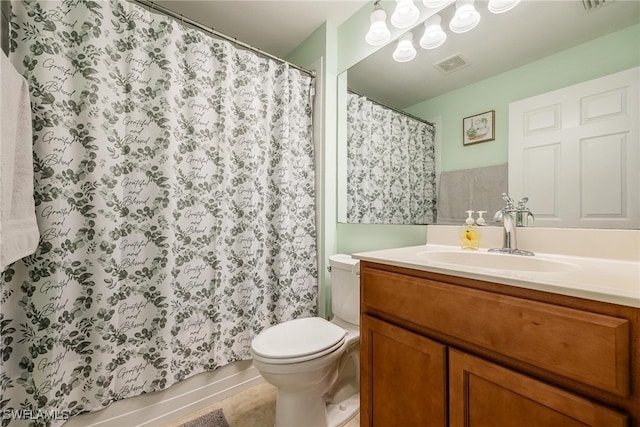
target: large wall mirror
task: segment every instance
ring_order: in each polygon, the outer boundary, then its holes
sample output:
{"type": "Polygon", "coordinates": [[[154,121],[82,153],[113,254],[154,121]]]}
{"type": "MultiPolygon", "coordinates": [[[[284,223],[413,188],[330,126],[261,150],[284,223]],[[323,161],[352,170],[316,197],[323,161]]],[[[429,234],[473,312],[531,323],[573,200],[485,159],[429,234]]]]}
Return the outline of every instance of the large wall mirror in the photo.
{"type": "MultiPolygon", "coordinates": [[[[347,218],[347,126],[347,106],[350,92],[354,92],[393,110],[404,112],[419,119],[435,124],[436,158],[436,177],[445,172],[506,165],[508,158],[508,112],[510,103],[640,65],[638,42],[640,30],[640,2],[623,0],[611,1],[575,0],[541,1],[524,0],[515,8],[505,13],[495,15],[487,11],[487,1],[476,0],[475,5],[481,16],[480,24],[469,32],[458,34],[449,31],[448,24],[455,11],[455,4],[451,3],[439,12],[447,40],[442,46],[431,50],[422,49],[418,43],[425,27],[421,22],[411,29],[417,54],[411,62],[399,63],[391,58],[398,42],[390,42],[339,76],[338,222],[357,223],[347,218]],[[463,145],[463,118],[495,110],[495,137],[491,141],[470,145],[463,145]]],[[[498,201],[502,189],[495,190],[498,201]]]]}

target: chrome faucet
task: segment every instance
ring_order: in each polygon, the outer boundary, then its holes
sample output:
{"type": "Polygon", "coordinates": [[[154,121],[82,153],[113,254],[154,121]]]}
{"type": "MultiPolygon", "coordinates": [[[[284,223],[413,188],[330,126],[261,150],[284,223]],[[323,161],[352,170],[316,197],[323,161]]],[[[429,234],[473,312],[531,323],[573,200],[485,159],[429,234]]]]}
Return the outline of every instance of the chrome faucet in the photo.
{"type": "Polygon", "coordinates": [[[518,255],[533,256],[533,252],[518,249],[516,233],[517,225],[512,215],[515,214],[517,219],[521,221],[521,215],[526,214],[527,220],[533,220],[533,215],[525,205],[529,198],[523,198],[516,207],[514,202],[506,193],[502,193],[502,198],[508,204],[503,208],[495,213],[494,218],[494,222],[503,222],[503,247],[490,249],[487,251],[492,252],[505,253],[518,255]]]}

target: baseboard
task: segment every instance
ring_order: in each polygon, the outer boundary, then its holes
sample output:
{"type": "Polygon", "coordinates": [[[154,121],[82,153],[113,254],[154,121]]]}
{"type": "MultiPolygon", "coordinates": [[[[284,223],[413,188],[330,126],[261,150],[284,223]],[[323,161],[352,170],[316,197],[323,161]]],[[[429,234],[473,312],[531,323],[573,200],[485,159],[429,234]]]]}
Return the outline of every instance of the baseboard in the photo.
{"type": "Polygon", "coordinates": [[[165,390],[133,397],[119,401],[100,411],[80,415],[72,418],[64,424],[64,427],[112,427],[130,426],[147,427],[172,424],[172,422],[211,405],[228,397],[259,384],[264,381],[254,366],[251,361],[239,361],[220,368],[215,371],[202,373],[173,385],[165,390]]]}

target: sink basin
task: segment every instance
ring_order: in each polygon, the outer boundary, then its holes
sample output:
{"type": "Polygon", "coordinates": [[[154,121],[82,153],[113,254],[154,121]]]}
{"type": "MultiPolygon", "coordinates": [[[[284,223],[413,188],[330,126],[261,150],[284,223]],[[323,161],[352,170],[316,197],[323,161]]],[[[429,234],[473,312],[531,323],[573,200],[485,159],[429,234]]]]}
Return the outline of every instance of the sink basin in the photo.
{"type": "Polygon", "coordinates": [[[561,272],[575,269],[575,266],[571,264],[534,256],[527,256],[496,253],[480,252],[444,251],[427,251],[418,253],[418,256],[428,262],[439,263],[467,267],[476,267],[486,269],[509,271],[552,272],[561,272]]]}

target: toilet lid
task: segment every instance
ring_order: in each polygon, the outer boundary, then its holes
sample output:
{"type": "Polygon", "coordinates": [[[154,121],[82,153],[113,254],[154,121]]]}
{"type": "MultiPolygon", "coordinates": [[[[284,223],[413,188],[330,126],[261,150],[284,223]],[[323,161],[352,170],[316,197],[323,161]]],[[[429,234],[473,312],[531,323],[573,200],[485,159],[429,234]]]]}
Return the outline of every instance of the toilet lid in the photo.
{"type": "Polygon", "coordinates": [[[344,340],[347,330],[319,317],[311,317],[284,322],[266,329],[252,340],[252,349],[258,356],[274,359],[294,358],[317,353],[334,346],[344,340]]]}

